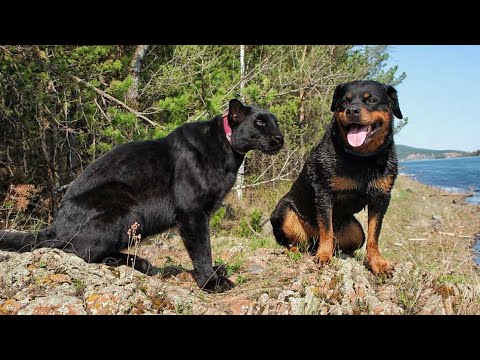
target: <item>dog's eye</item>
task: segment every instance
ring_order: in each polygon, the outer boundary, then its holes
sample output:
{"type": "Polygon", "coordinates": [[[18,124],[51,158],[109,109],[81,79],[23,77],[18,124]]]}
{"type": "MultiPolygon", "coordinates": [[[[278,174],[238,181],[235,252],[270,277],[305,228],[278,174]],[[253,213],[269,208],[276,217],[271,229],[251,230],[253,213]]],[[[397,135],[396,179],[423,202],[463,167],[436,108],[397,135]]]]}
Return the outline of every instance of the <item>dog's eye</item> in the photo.
{"type": "Polygon", "coordinates": [[[377,103],[377,99],[373,97],[371,97],[366,101],[370,104],[372,104],[377,103]]]}
{"type": "Polygon", "coordinates": [[[346,99],[344,99],[341,101],[341,105],[346,106],[348,102],[346,99]]]}
{"type": "Polygon", "coordinates": [[[256,125],[264,127],[262,126],[266,126],[266,123],[262,120],[256,120],[256,125]]]}

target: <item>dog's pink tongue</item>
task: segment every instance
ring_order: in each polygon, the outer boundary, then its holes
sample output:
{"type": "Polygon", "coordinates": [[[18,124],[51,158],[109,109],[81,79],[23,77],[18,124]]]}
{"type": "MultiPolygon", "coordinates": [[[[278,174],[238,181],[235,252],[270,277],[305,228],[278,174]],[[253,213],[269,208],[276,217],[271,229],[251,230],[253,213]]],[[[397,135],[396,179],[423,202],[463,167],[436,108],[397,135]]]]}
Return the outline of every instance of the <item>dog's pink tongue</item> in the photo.
{"type": "Polygon", "coordinates": [[[357,147],[361,146],[364,142],[366,138],[367,134],[368,126],[361,126],[356,124],[352,124],[348,133],[347,136],[348,143],[353,147],[357,147]]]}

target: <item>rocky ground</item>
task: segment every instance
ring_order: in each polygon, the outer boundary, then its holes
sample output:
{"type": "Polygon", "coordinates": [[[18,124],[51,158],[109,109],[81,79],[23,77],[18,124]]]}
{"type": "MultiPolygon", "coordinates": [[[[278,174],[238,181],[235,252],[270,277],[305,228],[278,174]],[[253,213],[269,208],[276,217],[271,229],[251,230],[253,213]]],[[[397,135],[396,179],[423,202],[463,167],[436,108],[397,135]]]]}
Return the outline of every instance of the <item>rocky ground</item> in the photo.
{"type": "Polygon", "coordinates": [[[295,260],[277,251],[259,249],[248,256],[233,278],[237,284],[235,290],[222,294],[207,294],[197,288],[189,272],[172,265],[164,267],[166,274],[170,266],[177,274],[146,276],[126,266],[115,268],[100,264],[87,264],[76,256],[54,249],[40,249],[30,253],[16,253],[0,252],[0,314],[233,314],[438,314],[469,313],[479,306],[480,287],[438,281],[426,271],[419,271],[409,262],[397,265],[395,275],[390,279],[377,279],[365,269],[361,261],[354,258],[334,259],[333,263],[321,271],[317,269],[312,260],[306,256],[295,260]]]}
{"type": "MultiPolygon", "coordinates": [[[[156,276],[146,276],[126,266],[112,267],[102,264],[88,264],[76,256],[54,249],[40,249],[22,254],[0,251],[0,314],[476,314],[480,313],[480,285],[477,266],[472,261],[471,248],[474,233],[479,226],[479,207],[464,204],[457,198],[452,198],[404,178],[394,190],[392,204],[387,215],[382,233],[381,248],[387,258],[394,261],[395,273],[391,279],[375,278],[363,265],[364,252],[360,249],[354,258],[347,258],[340,254],[327,266],[319,271],[310,255],[288,252],[276,245],[267,226],[262,234],[239,238],[215,236],[212,240],[213,255],[217,265],[223,264],[237,287],[224,294],[209,294],[198,289],[190,273],[191,263],[178,235],[172,232],[153,239],[130,251],[148,259],[161,270],[156,276]],[[406,205],[415,203],[407,212],[406,205]]],[[[359,220],[364,223],[365,215],[359,214],[359,220]]]]}

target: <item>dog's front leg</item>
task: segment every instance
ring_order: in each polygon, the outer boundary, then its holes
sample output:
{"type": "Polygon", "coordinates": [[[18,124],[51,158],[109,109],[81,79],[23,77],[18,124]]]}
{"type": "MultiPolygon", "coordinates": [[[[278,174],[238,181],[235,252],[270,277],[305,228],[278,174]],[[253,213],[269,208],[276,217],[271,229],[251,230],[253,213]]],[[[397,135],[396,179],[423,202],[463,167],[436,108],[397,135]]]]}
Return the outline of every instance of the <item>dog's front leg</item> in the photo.
{"type": "Polygon", "coordinates": [[[200,288],[207,291],[216,292],[222,292],[234,288],[234,283],[227,278],[221,268],[212,268],[212,260],[209,227],[209,218],[205,214],[199,213],[187,213],[177,210],[176,215],[180,234],[191,259],[193,264],[195,280],[200,288]]]}
{"type": "Polygon", "coordinates": [[[369,200],[368,207],[368,236],[366,248],[367,253],[366,256],[366,260],[372,272],[376,275],[391,276],[393,272],[393,267],[391,263],[383,258],[379,250],[378,242],[382,224],[383,218],[387,210],[390,200],[390,193],[386,194],[380,194],[369,200]]]}
{"type": "Polygon", "coordinates": [[[319,236],[320,244],[314,259],[320,268],[330,261],[333,255],[334,247],[334,240],[332,220],[332,206],[324,206],[317,209],[317,220],[319,228],[319,236]]]}

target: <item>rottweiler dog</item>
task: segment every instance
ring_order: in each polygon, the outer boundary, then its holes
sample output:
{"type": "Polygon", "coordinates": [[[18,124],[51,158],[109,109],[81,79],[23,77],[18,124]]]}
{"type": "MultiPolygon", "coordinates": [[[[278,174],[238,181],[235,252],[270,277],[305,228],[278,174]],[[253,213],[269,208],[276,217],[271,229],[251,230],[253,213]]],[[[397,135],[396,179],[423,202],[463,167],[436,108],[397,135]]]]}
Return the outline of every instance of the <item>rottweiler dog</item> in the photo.
{"type": "MultiPolygon", "coordinates": [[[[88,262],[101,262],[108,261],[114,265],[129,264],[132,257],[119,252],[129,246],[128,231],[133,223],[139,223],[137,234],[144,238],[177,226],[193,264],[195,278],[200,288],[220,293],[232,288],[233,284],[226,276],[224,269],[213,269],[209,230],[209,218],[220,206],[222,201],[235,183],[237,172],[248,150],[259,150],[267,154],[279,153],[284,141],[276,116],[259,107],[245,105],[235,99],[231,99],[227,114],[217,116],[210,120],[184,124],[165,137],[157,140],[133,142],[121,145],[100,157],[86,168],[70,185],[62,200],[58,214],[51,227],[38,233],[0,231],[0,249],[30,251],[38,247],[51,247],[74,253],[88,262]]],[[[148,260],[136,258],[134,263],[135,269],[150,274],[152,267],[148,260]]]]}
{"type": "Polygon", "coordinates": [[[293,184],[290,190],[279,202],[273,212],[270,219],[277,242],[288,248],[303,248],[316,252],[314,259],[321,266],[330,261],[336,247],[345,253],[351,254],[365,243],[365,236],[361,225],[353,215],[368,206],[368,235],[366,249],[366,263],[375,275],[391,276],[393,269],[392,264],[383,258],[379,250],[378,243],[383,218],[389,205],[393,185],[397,175],[397,161],[393,136],[393,117],[402,118],[396,90],[392,86],[373,81],[356,81],[338,85],[335,89],[331,109],[334,113],[332,121],[327,127],[323,138],[309,156],[299,176],[293,184]]]}

